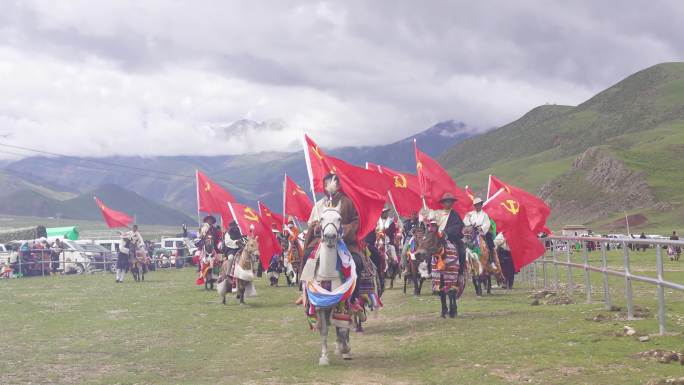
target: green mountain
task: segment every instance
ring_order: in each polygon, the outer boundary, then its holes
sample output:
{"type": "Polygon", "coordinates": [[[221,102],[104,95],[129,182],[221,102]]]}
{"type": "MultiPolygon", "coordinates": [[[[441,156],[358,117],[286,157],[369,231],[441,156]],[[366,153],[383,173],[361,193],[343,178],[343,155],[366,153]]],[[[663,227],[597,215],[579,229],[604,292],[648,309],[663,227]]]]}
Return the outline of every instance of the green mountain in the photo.
{"type": "Polygon", "coordinates": [[[537,107],[515,121],[485,134],[464,140],[445,152],[441,160],[460,184],[470,184],[476,191],[485,192],[488,174],[493,174],[508,182],[537,193],[552,206],[552,225],[583,223],[604,231],[625,231],[624,213],[629,214],[632,228],[664,232],[684,223],[684,63],[664,63],[649,68],[632,75],[576,107],[551,105],[537,107]]]}
{"type": "MultiPolygon", "coordinates": [[[[102,217],[99,209],[92,198],[96,196],[112,209],[123,211],[130,215],[135,217],[137,222],[143,224],[150,224],[179,226],[184,223],[189,224],[195,224],[196,220],[176,210],[151,201],[133,192],[124,189],[116,185],[108,184],[99,187],[87,193],[63,200],[47,196],[40,192],[27,189],[19,189],[3,197],[0,201],[0,213],[7,215],[40,217],[47,218],[51,217],[55,218],[102,221],[102,217]]],[[[58,194],[52,191],[52,195],[58,194]]]]}

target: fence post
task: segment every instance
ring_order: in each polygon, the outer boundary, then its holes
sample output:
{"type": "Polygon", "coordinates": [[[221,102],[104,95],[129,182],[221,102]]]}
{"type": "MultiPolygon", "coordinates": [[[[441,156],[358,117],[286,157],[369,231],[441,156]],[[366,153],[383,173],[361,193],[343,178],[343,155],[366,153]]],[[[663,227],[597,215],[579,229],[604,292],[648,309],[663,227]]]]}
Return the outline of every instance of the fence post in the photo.
{"type": "Polygon", "coordinates": [[[567,252],[566,253],[567,258],[568,266],[567,265],[568,271],[567,290],[566,291],[568,296],[571,297],[573,296],[573,286],[572,267],[568,264],[571,263],[571,246],[568,242],[567,252]]]}
{"type": "Polygon", "coordinates": [[[609,280],[608,275],[606,270],[607,268],[607,262],[606,249],[607,245],[606,242],[601,242],[601,254],[602,260],[603,278],[604,300],[606,310],[610,310],[612,306],[610,297],[609,280]]]}
{"type": "Polygon", "coordinates": [[[582,243],[583,245],[584,270],[585,286],[586,293],[587,297],[587,303],[591,303],[592,301],[591,297],[592,291],[590,277],[588,259],[588,241],[582,243]]]}
{"type": "Polygon", "coordinates": [[[537,261],[534,261],[532,264],[532,278],[533,288],[535,288],[536,290],[537,284],[537,261]]]}
{"type": "Polygon", "coordinates": [[[543,280],[543,284],[544,290],[546,290],[548,286],[547,279],[547,266],[546,254],[542,259],[542,268],[543,280]]]}
{"type": "Polygon", "coordinates": [[[623,246],[624,254],[623,263],[625,278],[625,293],[627,304],[627,320],[634,320],[633,312],[632,293],[631,274],[630,270],[629,253],[627,243],[623,240],[623,246]]]}
{"type": "Polygon", "coordinates": [[[663,267],[662,248],[660,244],[656,245],[657,269],[657,273],[658,285],[657,289],[659,312],[658,311],[659,325],[659,335],[665,335],[665,325],[666,321],[665,316],[665,303],[663,281],[663,267]]]}
{"type": "Polygon", "coordinates": [[[557,256],[558,252],[557,245],[554,245],[553,259],[554,273],[554,288],[557,292],[558,291],[560,290],[559,283],[559,274],[557,260],[557,256]]]}

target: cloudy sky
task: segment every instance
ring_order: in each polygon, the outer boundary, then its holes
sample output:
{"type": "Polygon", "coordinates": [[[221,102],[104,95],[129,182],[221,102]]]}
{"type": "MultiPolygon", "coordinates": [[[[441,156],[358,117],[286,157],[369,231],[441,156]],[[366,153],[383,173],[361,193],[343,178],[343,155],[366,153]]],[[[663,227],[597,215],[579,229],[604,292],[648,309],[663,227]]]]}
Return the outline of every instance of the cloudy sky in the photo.
{"type": "Polygon", "coordinates": [[[680,60],[684,55],[684,3],[677,1],[630,2],[626,1],[460,1],[213,1],[56,1],[0,0],[0,142],[63,153],[84,155],[177,154],[214,154],[288,149],[304,130],[325,146],[387,143],[409,136],[447,118],[465,122],[475,130],[504,124],[543,103],[576,104],[629,74],[659,62],[680,60]],[[264,122],[255,128],[231,124],[242,119],[264,122]]]}

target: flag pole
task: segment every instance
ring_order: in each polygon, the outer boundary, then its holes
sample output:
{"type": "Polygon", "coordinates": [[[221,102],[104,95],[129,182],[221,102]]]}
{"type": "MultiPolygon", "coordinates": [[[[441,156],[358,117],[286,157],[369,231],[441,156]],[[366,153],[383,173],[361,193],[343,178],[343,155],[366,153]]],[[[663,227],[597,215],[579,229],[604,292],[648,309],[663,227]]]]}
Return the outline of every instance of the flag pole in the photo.
{"type": "Polygon", "coordinates": [[[286,223],[283,223],[284,227],[287,223],[286,212],[286,191],[287,173],[284,174],[282,189],[283,193],[282,211],[283,215],[283,221],[286,223]]]}
{"type": "Polygon", "coordinates": [[[197,209],[197,214],[198,226],[201,227],[202,225],[201,221],[200,208],[199,188],[199,171],[200,170],[196,169],[196,189],[197,209]]]}
{"type": "Polygon", "coordinates": [[[316,217],[320,220],[320,212],[319,214],[318,209],[313,179],[313,175],[308,146],[306,140],[306,133],[302,137],[302,143],[303,145],[306,165],[309,178],[310,187],[313,199],[314,209],[316,212],[316,217]]]}
{"type": "Polygon", "coordinates": [[[421,171],[418,169],[417,146],[417,141],[415,137],[413,138],[414,146],[414,154],[416,162],[416,175],[418,176],[419,184],[421,192],[421,199],[423,207],[423,210],[428,210],[426,202],[424,195],[423,180],[423,179],[421,175],[421,171]]]}
{"type": "Polygon", "coordinates": [[[487,193],[487,198],[491,197],[490,196],[491,182],[491,180],[492,174],[489,174],[488,178],[487,193]]]}

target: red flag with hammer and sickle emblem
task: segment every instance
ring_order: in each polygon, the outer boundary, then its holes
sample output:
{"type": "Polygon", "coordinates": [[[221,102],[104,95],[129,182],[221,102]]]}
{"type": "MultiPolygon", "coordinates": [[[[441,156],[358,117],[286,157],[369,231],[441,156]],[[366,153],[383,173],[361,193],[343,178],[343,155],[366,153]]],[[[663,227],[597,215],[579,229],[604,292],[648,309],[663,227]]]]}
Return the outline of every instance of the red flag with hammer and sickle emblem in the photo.
{"type": "Polygon", "coordinates": [[[452,208],[462,217],[472,210],[472,201],[464,191],[460,189],[448,173],[442,167],[438,162],[419,150],[414,141],[417,174],[420,182],[421,195],[425,200],[426,205],[432,209],[441,209],[440,200],[445,193],[450,193],[457,199],[452,208]]]}
{"type": "Polygon", "coordinates": [[[272,229],[275,223],[277,231],[282,231],[284,222],[283,216],[272,212],[264,203],[259,201],[258,204],[260,214],[263,219],[266,223],[268,227],[272,229]]]}
{"type": "Polygon", "coordinates": [[[392,180],[392,184],[389,191],[391,196],[391,200],[399,214],[403,217],[409,217],[415,213],[417,214],[422,208],[422,201],[420,195],[420,185],[417,175],[397,171],[384,166],[368,162],[367,168],[377,170],[382,173],[388,175],[392,180]]]}
{"type": "Polygon", "coordinates": [[[491,174],[489,180],[488,194],[493,195],[503,188],[508,193],[512,195],[525,206],[528,218],[530,222],[529,227],[537,234],[542,232],[551,235],[551,231],[547,228],[546,223],[547,219],[550,215],[551,211],[550,207],[540,198],[518,187],[505,183],[491,174]]]}
{"type": "Polygon", "coordinates": [[[299,186],[289,177],[285,175],[284,186],[284,211],[285,215],[290,215],[304,222],[308,221],[311,212],[313,207],[313,204],[304,190],[299,186]]]}
{"type": "Polygon", "coordinates": [[[509,247],[516,273],[523,267],[531,263],[544,254],[545,249],[544,246],[538,238],[534,230],[530,229],[526,206],[512,194],[503,189],[501,189],[490,198],[483,204],[483,209],[496,224],[497,232],[503,233],[505,239],[509,247]]]}
{"type": "Polygon", "coordinates": [[[203,173],[197,169],[196,174],[198,212],[221,214],[224,219],[231,216],[227,212],[227,202],[234,202],[235,200],[232,194],[210,179],[203,173]]]}
{"type": "Polygon", "coordinates": [[[256,237],[258,245],[261,263],[264,270],[267,270],[271,259],[275,255],[280,254],[281,251],[275,235],[265,220],[252,208],[235,202],[226,202],[235,221],[238,225],[242,234],[249,236],[256,237]]]}
{"type": "Polygon", "coordinates": [[[128,227],[132,222],[133,224],[133,219],[125,213],[111,209],[104,205],[104,203],[96,197],[93,197],[98,207],[101,211],[104,219],[106,223],[109,228],[128,227]]]}
{"type": "Polygon", "coordinates": [[[359,224],[356,236],[361,239],[375,229],[383,208],[387,199],[387,193],[392,183],[389,177],[374,170],[370,170],[352,165],[342,160],[327,155],[305,134],[305,153],[311,180],[316,191],[324,191],[323,179],[327,173],[334,173],[338,176],[341,183],[341,189],[350,199],[355,207],[359,217],[359,224]]]}

